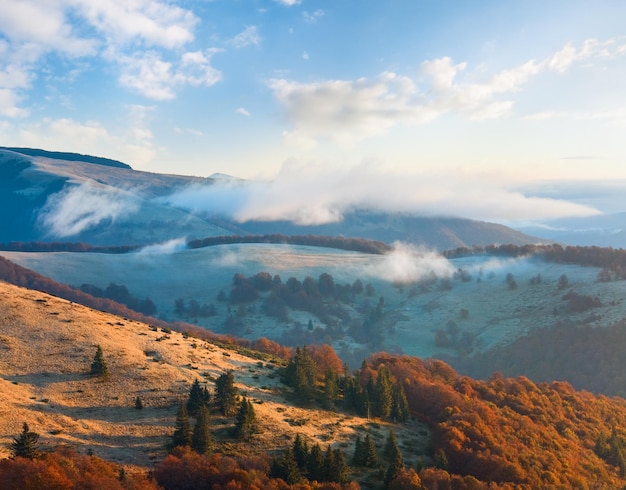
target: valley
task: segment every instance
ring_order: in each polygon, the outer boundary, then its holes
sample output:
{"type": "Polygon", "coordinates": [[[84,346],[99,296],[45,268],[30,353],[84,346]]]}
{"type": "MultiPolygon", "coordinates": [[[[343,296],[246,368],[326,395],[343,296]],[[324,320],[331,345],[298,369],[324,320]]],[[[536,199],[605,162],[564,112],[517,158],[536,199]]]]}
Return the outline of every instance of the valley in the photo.
{"type": "Polygon", "coordinates": [[[196,324],[213,331],[254,339],[264,337],[294,346],[309,343],[330,342],[346,361],[356,368],[364,355],[379,351],[402,353],[424,358],[481,352],[510,343],[533,329],[561,324],[609,327],[626,317],[622,281],[598,282],[600,268],[547,262],[535,257],[512,258],[489,256],[476,256],[448,259],[433,252],[400,246],[391,254],[375,255],[313,247],[261,244],[237,244],[168,252],[157,247],[126,254],[0,252],[6,258],[58,281],[77,287],[87,283],[104,289],[111,283],[126,286],[132,296],[150,298],[156,305],[157,317],[170,321],[183,321],[196,324]],[[302,282],[307,276],[317,280],[321,274],[330,274],[337,285],[352,284],[357,280],[372,287],[370,294],[361,293],[344,304],[348,318],[334,319],[342,333],[307,335],[307,325],[322,329],[327,327],[316,314],[291,308],[287,319],[279,320],[264,313],[265,292],[257,299],[241,304],[231,304],[228,299],[236,273],[249,277],[264,272],[279,276],[284,284],[291,276],[302,282]],[[363,321],[364,311],[376,305],[382,297],[384,301],[379,342],[357,342],[349,333],[349,325],[363,321]],[[192,317],[175,312],[176,299],[212,306],[212,315],[192,317]],[[601,304],[578,311],[564,297],[568,292],[599,299],[601,304]],[[237,316],[237,327],[228,326],[227,319],[237,316]],[[559,287],[559,278],[567,277],[567,286],[559,287]],[[515,284],[513,288],[506,278],[511,277],[515,284]]]}

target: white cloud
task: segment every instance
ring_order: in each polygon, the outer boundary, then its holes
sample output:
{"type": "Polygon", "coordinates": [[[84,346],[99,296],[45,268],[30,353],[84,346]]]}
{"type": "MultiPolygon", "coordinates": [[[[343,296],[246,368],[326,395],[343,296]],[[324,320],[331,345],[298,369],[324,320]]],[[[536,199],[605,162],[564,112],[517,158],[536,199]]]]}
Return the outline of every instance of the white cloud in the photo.
{"type": "Polygon", "coordinates": [[[207,50],[203,52],[192,52],[184,53],[177,64],[163,60],[160,53],[152,51],[135,53],[131,56],[119,57],[118,61],[122,69],[119,81],[122,85],[140,93],[144,96],[156,100],[170,100],[176,98],[176,89],[185,85],[200,86],[198,85],[210,86],[220,81],[222,76],[220,71],[211,66],[210,61],[211,57],[218,50],[207,50]]]}
{"type": "Polygon", "coordinates": [[[302,54],[302,59],[305,60],[309,60],[310,58],[310,56],[308,52],[304,51],[302,54]]]}
{"type": "Polygon", "coordinates": [[[422,215],[445,216],[456,216],[493,221],[510,221],[553,218],[567,216],[589,216],[599,213],[595,209],[563,200],[527,196],[483,179],[444,175],[415,175],[399,174],[364,165],[338,171],[316,168],[310,165],[291,164],[284,167],[273,182],[253,182],[191,187],[168,197],[167,202],[186,209],[221,214],[227,211],[232,218],[243,222],[251,220],[288,220],[296,223],[309,225],[340,221],[346,211],[354,209],[373,209],[422,215]]]}
{"type": "Polygon", "coordinates": [[[230,40],[230,44],[237,48],[241,48],[246,47],[251,45],[258,46],[260,45],[262,39],[258,31],[257,26],[247,26],[243,31],[230,40]]]}
{"type": "Polygon", "coordinates": [[[472,120],[495,119],[510,114],[515,102],[512,96],[539,74],[548,71],[562,73],[576,63],[587,62],[594,59],[616,57],[626,52],[625,38],[614,38],[606,41],[587,40],[578,48],[569,44],[541,61],[530,60],[518,66],[501,71],[483,81],[473,81],[478,74],[470,74],[462,78],[468,69],[467,63],[455,63],[449,56],[422,62],[420,80],[390,72],[383,73],[374,79],[362,78],[354,80],[329,80],[310,83],[301,83],[283,78],[271,79],[268,84],[293,130],[286,133],[290,139],[307,141],[328,138],[337,142],[352,142],[382,133],[399,124],[413,125],[429,122],[447,113],[458,113],[472,120]]]}
{"type": "Polygon", "coordinates": [[[41,224],[52,236],[61,238],[70,237],[90,228],[98,225],[104,221],[116,221],[136,212],[138,208],[136,201],[132,196],[121,191],[98,186],[90,183],[77,186],[72,186],[50,196],[46,204],[39,213],[38,219],[41,224]]]}
{"type": "Polygon", "coordinates": [[[249,111],[242,107],[241,107],[237,109],[236,110],[235,112],[240,115],[247,116],[245,117],[250,117],[251,115],[249,111]]]}
{"type": "Polygon", "coordinates": [[[191,12],[168,2],[153,0],[135,0],[131,1],[121,0],[75,0],[73,2],[85,19],[105,37],[109,43],[117,45],[138,42],[146,46],[158,46],[171,49],[183,46],[194,38],[193,30],[200,20],[191,12]]]}
{"type": "Polygon", "coordinates": [[[27,116],[29,111],[18,106],[22,98],[13,90],[0,88],[0,116],[15,118],[27,116]]]}

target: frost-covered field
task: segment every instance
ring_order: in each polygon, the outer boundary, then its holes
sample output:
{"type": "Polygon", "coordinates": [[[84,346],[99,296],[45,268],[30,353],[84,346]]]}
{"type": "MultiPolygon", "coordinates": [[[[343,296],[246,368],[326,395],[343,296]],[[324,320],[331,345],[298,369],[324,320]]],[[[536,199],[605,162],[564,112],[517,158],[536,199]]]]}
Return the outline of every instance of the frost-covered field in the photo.
{"type": "MultiPolygon", "coordinates": [[[[426,357],[452,351],[470,340],[474,349],[486,350],[497,344],[510,341],[530,329],[562,322],[606,326],[626,317],[625,282],[600,283],[595,280],[599,269],[546,263],[535,259],[496,259],[488,257],[472,257],[448,261],[431,253],[401,247],[389,256],[381,256],[303,246],[243,244],[164,252],[160,248],[122,255],[79,253],[32,253],[0,252],[8,259],[61,282],[76,286],[87,283],[104,288],[110,283],[124,284],[133,296],[151,298],[158,306],[158,315],[173,320],[174,301],[178,298],[216,305],[218,316],[198,320],[199,324],[218,332],[223,331],[223,323],[229,313],[227,303],[216,301],[220,291],[229,292],[234,274],[241,273],[250,276],[262,271],[280,275],[284,283],[291,276],[303,280],[307,275],[317,279],[322,272],[330,273],[338,284],[352,283],[358,279],[375,287],[374,303],[384,297],[385,343],[379,346],[369,346],[369,350],[388,350],[426,357]],[[569,290],[601,299],[604,306],[576,314],[569,312],[563,296],[569,290]],[[449,347],[434,343],[437,330],[445,332],[453,345],[449,347]],[[432,270],[439,279],[428,286],[420,286],[419,280],[429,276],[432,270]],[[567,288],[560,290],[557,283],[563,274],[569,279],[567,288]],[[512,275],[517,286],[514,290],[505,282],[508,274],[512,275]],[[460,269],[466,272],[464,281],[453,274],[460,269]],[[539,273],[542,279],[538,285],[530,283],[539,273]]],[[[246,309],[244,335],[254,339],[263,336],[280,340],[284,330],[299,322],[305,325],[310,317],[317,326],[320,321],[307,312],[291,313],[292,324],[281,324],[261,313],[261,302],[246,309]]],[[[358,346],[345,339],[334,343],[339,350],[358,346]]]]}

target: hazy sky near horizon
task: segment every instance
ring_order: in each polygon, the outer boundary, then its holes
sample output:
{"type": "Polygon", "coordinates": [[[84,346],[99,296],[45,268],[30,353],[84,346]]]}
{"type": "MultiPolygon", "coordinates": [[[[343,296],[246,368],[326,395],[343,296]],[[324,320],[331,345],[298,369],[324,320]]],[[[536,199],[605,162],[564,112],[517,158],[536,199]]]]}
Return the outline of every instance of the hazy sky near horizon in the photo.
{"type": "Polygon", "coordinates": [[[139,170],[205,176],[220,172],[250,179],[279,179],[285,175],[373,175],[394,175],[390,182],[402,182],[403,174],[439,185],[449,177],[456,183],[449,191],[452,195],[463,182],[485,182],[508,189],[536,181],[626,179],[626,88],[626,2],[566,0],[537,1],[326,0],[0,0],[0,146],[25,146],[90,154],[122,160],[139,170]]]}

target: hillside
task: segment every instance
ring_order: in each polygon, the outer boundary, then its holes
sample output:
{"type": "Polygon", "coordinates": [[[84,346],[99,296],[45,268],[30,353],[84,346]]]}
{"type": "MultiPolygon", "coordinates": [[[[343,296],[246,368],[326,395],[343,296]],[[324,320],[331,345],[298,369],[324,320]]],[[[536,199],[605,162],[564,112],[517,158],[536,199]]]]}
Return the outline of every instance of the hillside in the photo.
{"type": "MultiPolygon", "coordinates": [[[[71,445],[83,453],[89,448],[97,455],[122,464],[147,467],[166,455],[166,447],[174,430],[176,412],[180,400],[185,399],[193,381],[197,379],[212,388],[212,381],[228,370],[234,370],[237,389],[252,399],[262,430],[253,441],[242,446],[235,441],[227,441],[223,449],[228,453],[241,454],[249,452],[281,450],[298,432],[312,441],[349,447],[362,431],[385,434],[390,426],[384,423],[373,424],[365,418],[322,410],[309,410],[295,406],[285,398],[285,389],[276,373],[283,361],[259,354],[252,356],[239,352],[235,346],[221,346],[91,309],[53,296],[0,282],[0,384],[3,395],[0,405],[0,457],[8,456],[8,443],[19,433],[24,422],[41,435],[41,446],[50,449],[58,445],[71,445]],[[98,344],[102,347],[111,375],[107,382],[87,375],[98,344]],[[136,396],[141,398],[144,408],[135,410],[136,396]]],[[[411,437],[408,426],[398,432],[400,440],[411,437]]],[[[230,422],[217,418],[217,429],[230,422]]]]}
{"type": "MultiPolygon", "coordinates": [[[[213,417],[212,428],[218,442],[216,451],[239,456],[290,448],[298,434],[312,443],[333,444],[351,458],[357,436],[372,435],[380,452],[390,427],[396,431],[405,466],[418,468],[401,475],[414,486],[395,487],[423,489],[450,488],[622,488],[625,484],[626,402],[574,391],[567,383],[534,384],[526,378],[511,379],[496,375],[484,382],[457,375],[445,362],[382,354],[370,357],[357,374],[363,386],[378,386],[385,370],[402,383],[413,419],[402,425],[312,406],[299,407],[289,401],[276,373],[282,361],[203,341],[89,309],[49,295],[0,283],[0,383],[3,395],[0,405],[0,446],[5,457],[7,446],[25,421],[40,435],[42,450],[65,444],[126,466],[131,473],[156,465],[156,475],[177,471],[178,464],[196,464],[184,470],[187,478],[201,470],[200,461],[181,454],[160,462],[166,455],[165,447],[174,428],[176,407],[195,379],[209,384],[227,369],[233,369],[238,390],[252,399],[261,428],[250,442],[237,442],[223,432],[232,421],[220,416],[213,417]],[[101,345],[110,370],[110,379],[104,380],[87,375],[96,345],[101,345]],[[139,396],[144,408],[138,411],[134,405],[139,396]]],[[[352,467],[350,477],[359,479],[363,488],[380,488],[373,471],[352,467]]]]}
{"type": "Polygon", "coordinates": [[[78,154],[19,148],[0,148],[0,216],[5,224],[0,231],[0,243],[16,241],[63,241],[84,242],[93,245],[144,245],[175,239],[198,239],[211,236],[238,234],[272,234],[345,236],[375,240],[391,243],[398,240],[441,250],[462,246],[485,245],[493,243],[537,243],[541,240],[500,225],[467,219],[415,216],[397,213],[384,213],[374,210],[350,212],[338,223],[315,226],[300,226],[284,221],[253,221],[242,223],[232,218],[235,212],[237,193],[233,183],[241,190],[246,182],[218,174],[208,178],[161,174],[137,171],[124,163],[78,154]],[[202,188],[205,192],[215,189],[215,202],[199,206],[194,204],[175,206],[168,197],[184,191],[202,188]]]}

